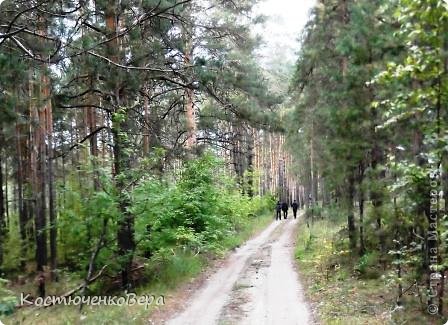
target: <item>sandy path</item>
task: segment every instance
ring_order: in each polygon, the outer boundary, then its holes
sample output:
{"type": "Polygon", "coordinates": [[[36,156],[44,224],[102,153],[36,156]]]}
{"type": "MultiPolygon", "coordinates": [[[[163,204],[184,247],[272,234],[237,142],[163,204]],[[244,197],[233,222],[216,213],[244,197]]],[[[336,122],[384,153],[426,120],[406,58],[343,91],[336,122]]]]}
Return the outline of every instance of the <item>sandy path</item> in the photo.
{"type": "Polygon", "coordinates": [[[246,276],[248,276],[252,287],[249,287],[249,298],[246,304],[241,307],[247,311],[239,323],[255,325],[262,324],[283,324],[281,325],[309,324],[311,321],[308,310],[303,298],[302,289],[297,277],[292,259],[295,243],[293,236],[294,227],[298,222],[292,219],[277,240],[273,241],[270,245],[270,264],[261,264],[259,268],[254,272],[249,269],[246,276]]]}
{"type": "Polygon", "coordinates": [[[166,324],[177,325],[249,324],[259,325],[266,324],[280,324],[284,325],[293,324],[305,325],[311,323],[310,314],[305,304],[301,291],[301,287],[294,268],[293,259],[294,242],[293,233],[298,221],[289,219],[271,223],[263,232],[240,248],[227,259],[223,266],[205,282],[203,286],[186,301],[186,309],[166,324]]]}

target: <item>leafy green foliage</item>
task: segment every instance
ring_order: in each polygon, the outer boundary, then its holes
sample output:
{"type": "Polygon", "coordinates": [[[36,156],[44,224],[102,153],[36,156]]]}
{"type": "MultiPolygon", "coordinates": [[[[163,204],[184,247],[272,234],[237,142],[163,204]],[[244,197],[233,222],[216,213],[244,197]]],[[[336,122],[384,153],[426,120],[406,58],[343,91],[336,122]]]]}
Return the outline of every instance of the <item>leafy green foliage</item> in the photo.
{"type": "MultiPolygon", "coordinates": [[[[359,247],[360,260],[353,267],[364,279],[376,274],[375,261],[390,269],[389,285],[403,301],[400,292],[416,283],[427,287],[431,271],[446,271],[446,241],[430,239],[430,232],[446,235],[445,215],[448,189],[447,111],[448,97],[448,2],[441,0],[352,1],[332,0],[318,3],[304,33],[292,86],[296,93],[296,108],[290,114],[288,142],[292,152],[296,154],[298,169],[306,187],[311,188],[312,173],[321,175],[327,188],[333,195],[333,203],[346,210],[348,227],[338,232],[334,245],[343,249],[346,238],[352,239],[355,231],[360,244],[351,246],[352,253],[359,247]],[[431,264],[429,254],[436,252],[431,264]]],[[[350,264],[341,255],[337,260],[342,264],[350,264]]]]}
{"type": "Polygon", "coordinates": [[[6,288],[7,280],[0,278],[0,316],[12,314],[14,310],[17,303],[17,299],[13,292],[7,289],[6,288]]]}
{"type": "Polygon", "coordinates": [[[143,181],[134,191],[133,211],[137,217],[136,226],[136,234],[140,249],[156,254],[169,254],[174,249],[179,248],[185,251],[216,251],[222,249],[223,240],[239,231],[246,222],[266,209],[270,203],[267,199],[257,198],[252,200],[241,195],[231,179],[222,172],[223,164],[210,154],[206,154],[199,158],[188,162],[179,174],[180,179],[176,184],[172,184],[152,178],[143,181]]]}
{"type": "MultiPolygon", "coordinates": [[[[103,181],[104,186],[107,191],[100,191],[93,193],[86,197],[81,194],[82,189],[76,179],[71,176],[67,182],[64,191],[63,189],[64,207],[59,211],[58,228],[60,235],[60,255],[61,263],[82,269],[87,265],[91,252],[94,248],[101,233],[103,223],[106,219],[108,223],[108,238],[112,240],[115,230],[115,223],[118,218],[119,214],[117,207],[117,200],[107,184],[106,180],[103,181]]],[[[112,250],[102,251],[100,258],[97,260],[98,265],[104,265],[111,258],[112,250]]]]}

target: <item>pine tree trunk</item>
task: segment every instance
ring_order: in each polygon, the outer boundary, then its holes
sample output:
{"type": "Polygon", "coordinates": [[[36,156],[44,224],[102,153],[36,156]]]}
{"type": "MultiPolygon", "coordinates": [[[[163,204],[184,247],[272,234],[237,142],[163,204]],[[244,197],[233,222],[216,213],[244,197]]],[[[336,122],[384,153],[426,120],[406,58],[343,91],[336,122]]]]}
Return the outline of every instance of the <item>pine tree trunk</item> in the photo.
{"type": "Polygon", "coordinates": [[[347,187],[345,195],[345,201],[346,199],[345,205],[347,213],[348,235],[349,237],[350,248],[353,252],[356,248],[357,241],[356,237],[356,233],[355,218],[353,208],[354,197],[355,193],[354,178],[353,172],[351,172],[347,181],[347,187]]]}
{"type": "MultiPolygon", "coordinates": [[[[370,197],[372,204],[372,211],[376,221],[380,247],[380,251],[382,255],[385,254],[385,235],[382,229],[382,218],[383,210],[382,210],[384,199],[384,194],[383,181],[386,176],[386,172],[385,167],[381,166],[385,163],[385,157],[384,150],[381,145],[382,141],[376,129],[378,122],[378,110],[372,107],[370,111],[371,127],[372,148],[371,153],[371,165],[373,173],[372,174],[373,179],[371,181],[370,197]]],[[[372,102],[374,99],[373,88],[369,88],[369,97],[372,102]]],[[[373,62],[372,53],[369,59],[369,64],[373,62]]]]}
{"type": "Polygon", "coordinates": [[[243,158],[241,142],[242,144],[242,139],[241,129],[239,125],[233,127],[234,131],[232,145],[232,152],[233,162],[234,168],[238,183],[240,187],[243,195],[245,193],[244,178],[243,162],[242,161],[243,158]]]}
{"type": "Polygon", "coordinates": [[[0,271],[2,270],[4,253],[4,248],[3,248],[6,229],[5,228],[5,199],[3,189],[3,170],[2,166],[3,162],[3,150],[1,149],[4,145],[2,125],[0,123],[0,271]]]}
{"type": "Polygon", "coordinates": [[[150,131],[149,124],[150,126],[149,111],[149,102],[148,95],[149,97],[148,89],[146,86],[144,89],[144,117],[145,125],[143,139],[143,157],[147,157],[149,153],[149,135],[150,131]]]}
{"type": "MultiPolygon", "coordinates": [[[[24,200],[24,185],[28,179],[26,176],[26,172],[25,167],[23,163],[25,157],[29,156],[25,153],[24,153],[22,148],[25,147],[23,139],[27,138],[23,132],[23,128],[16,121],[15,132],[16,149],[17,163],[17,170],[16,174],[17,178],[17,195],[18,207],[19,227],[21,251],[20,262],[21,267],[24,268],[25,264],[26,248],[27,236],[28,230],[27,232],[28,211],[27,207],[29,202],[24,200]]],[[[18,114],[17,107],[16,108],[16,114],[18,114]]],[[[28,158],[28,164],[30,161],[28,158]]]]}
{"type": "MultiPolygon", "coordinates": [[[[35,104],[30,108],[31,120],[30,124],[33,128],[31,144],[32,146],[31,170],[33,189],[33,209],[35,217],[36,260],[36,268],[38,272],[38,289],[40,297],[45,295],[45,278],[44,273],[47,262],[47,233],[46,210],[46,186],[45,182],[46,176],[46,155],[45,136],[46,130],[45,109],[39,109],[41,102],[39,101],[38,105],[35,104]]],[[[38,97],[41,100],[41,92],[39,88],[38,97]]],[[[34,94],[33,88],[30,93],[34,94]]],[[[34,88],[32,84],[29,87],[34,88]]]]}
{"type": "Polygon", "coordinates": [[[50,235],[50,263],[52,280],[57,280],[56,270],[57,266],[57,224],[55,206],[56,208],[55,200],[54,177],[53,160],[52,158],[54,154],[53,149],[53,126],[52,109],[50,95],[50,86],[48,78],[46,75],[42,75],[41,80],[42,94],[42,98],[44,102],[45,112],[45,118],[46,128],[45,127],[46,136],[45,147],[48,164],[47,162],[47,176],[45,181],[48,185],[48,200],[50,235]]]}
{"type": "MultiPolygon", "coordinates": [[[[129,171],[131,167],[129,153],[130,145],[127,135],[129,131],[129,121],[128,110],[122,107],[126,102],[120,98],[120,86],[118,81],[114,84],[113,95],[113,101],[114,111],[112,115],[112,120],[111,131],[113,139],[113,155],[114,153],[113,168],[114,182],[118,196],[118,206],[121,214],[117,223],[117,242],[119,254],[122,258],[121,280],[123,289],[129,289],[132,285],[129,277],[133,259],[133,253],[135,248],[134,235],[134,216],[129,212],[130,202],[127,187],[129,181],[129,171]]],[[[117,18],[116,7],[112,5],[106,8],[106,26],[108,31],[109,37],[115,36],[117,32],[117,18]]],[[[118,55],[119,45],[116,37],[113,41],[109,42],[109,50],[111,54],[111,59],[116,62],[118,61],[118,55]]]]}
{"type": "Polygon", "coordinates": [[[330,204],[331,199],[330,195],[326,181],[326,179],[327,178],[323,177],[321,179],[321,186],[323,203],[323,207],[328,207],[330,204]]]}
{"type": "Polygon", "coordinates": [[[312,190],[313,192],[312,185],[312,174],[311,169],[312,171],[311,165],[312,167],[311,159],[311,155],[309,155],[307,160],[306,161],[305,171],[304,186],[305,195],[304,200],[305,206],[308,210],[312,208],[312,190]]]}
{"type": "MultiPolygon", "coordinates": [[[[353,170],[349,166],[348,173],[348,178],[346,186],[345,199],[345,205],[347,216],[348,233],[350,245],[350,248],[353,252],[356,248],[356,241],[357,243],[356,233],[355,218],[353,208],[354,197],[355,191],[353,170]]],[[[348,24],[349,22],[348,0],[340,0],[340,21],[343,30],[348,24]]],[[[340,68],[341,78],[344,84],[346,83],[348,66],[348,59],[344,54],[340,58],[340,68]]],[[[347,160],[350,161],[351,157],[347,155],[347,160]]]]}
{"type": "Polygon", "coordinates": [[[361,161],[359,168],[359,180],[358,178],[359,190],[358,197],[359,197],[358,201],[359,205],[359,231],[360,245],[359,252],[360,256],[364,255],[366,250],[365,246],[364,233],[364,202],[365,200],[364,195],[364,191],[362,187],[363,183],[364,175],[364,165],[361,161]]]}
{"type": "MultiPolygon", "coordinates": [[[[186,120],[186,124],[187,136],[186,145],[188,149],[192,149],[196,144],[197,141],[196,136],[196,122],[194,110],[194,91],[190,88],[185,88],[185,98],[186,120]]],[[[192,44],[190,39],[187,39],[191,36],[186,35],[187,40],[185,46],[185,65],[188,66],[192,64],[192,55],[193,49],[192,44]]]]}
{"type": "MultiPolygon", "coordinates": [[[[5,230],[7,233],[10,226],[9,211],[9,197],[8,188],[9,190],[8,183],[8,157],[5,157],[4,162],[4,171],[5,169],[4,180],[5,187],[4,194],[4,200],[5,204],[4,205],[5,225],[5,230]]],[[[14,192],[14,188],[13,186],[13,190],[14,192]]]]}
{"type": "MultiPolygon", "coordinates": [[[[448,75],[448,37],[445,31],[445,35],[443,45],[445,56],[444,54],[443,67],[443,73],[439,80],[438,121],[438,127],[439,139],[440,137],[441,129],[440,124],[448,122],[448,115],[446,101],[442,102],[441,98],[442,94],[441,89],[446,89],[446,82],[448,75]]],[[[443,193],[444,203],[444,207],[441,207],[441,214],[448,213],[448,154],[447,150],[442,150],[440,162],[441,177],[441,186],[443,193]]],[[[441,283],[439,293],[438,295],[439,299],[439,306],[438,311],[440,315],[443,315],[445,283],[446,274],[446,266],[441,271],[441,283]]],[[[440,259],[439,264],[444,264],[443,256],[444,255],[440,254],[440,259]]],[[[441,216],[439,213],[439,217],[441,216]]],[[[439,200],[440,202],[440,195],[439,200]]]]}
{"type": "Polygon", "coordinates": [[[124,260],[121,273],[122,285],[124,289],[128,289],[131,285],[129,277],[129,272],[132,266],[133,254],[135,248],[134,237],[134,217],[129,211],[130,203],[129,196],[126,189],[127,182],[129,182],[129,177],[125,177],[130,169],[130,158],[126,152],[129,147],[126,137],[122,135],[128,130],[126,121],[113,123],[112,131],[114,142],[113,150],[114,154],[115,185],[119,194],[118,200],[119,208],[121,215],[118,221],[117,239],[119,252],[120,256],[124,257],[124,260]]]}
{"type": "Polygon", "coordinates": [[[311,197],[311,201],[310,203],[313,208],[317,199],[316,194],[316,190],[317,192],[316,185],[317,183],[315,179],[314,166],[314,150],[313,139],[314,135],[312,130],[311,132],[310,147],[310,187],[311,185],[310,191],[311,197]]]}
{"type": "Polygon", "coordinates": [[[254,195],[253,191],[254,183],[254,169],[253,165],[254,153],[254,139],[253,132],[249,132],[248,137],[248,153],[247,157],[248,167],[247,169],[248,175],[247,174],[248,180],[247,182],[248,186],[248,195],[251,199],[254,195]]]}

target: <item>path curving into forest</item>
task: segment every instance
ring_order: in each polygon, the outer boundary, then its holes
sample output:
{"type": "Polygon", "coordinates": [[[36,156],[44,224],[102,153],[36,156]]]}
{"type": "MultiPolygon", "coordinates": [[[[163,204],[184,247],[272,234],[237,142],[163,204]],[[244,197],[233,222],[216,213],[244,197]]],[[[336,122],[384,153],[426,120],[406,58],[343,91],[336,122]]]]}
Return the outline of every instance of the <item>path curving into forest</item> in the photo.
{"type": "Polygon", "coordinates": [[[185,310],[174,316],[167,324],[172,325],[191,325],[234,324],[272,325],[276,324],[289,325],[302,325],[311,324],[311,314],[305,302],[293,259],[295,241],[294,234],[299,220],[288,219],[280,221],[272,222],[264,231],[241,247],[228,257],[222,267],[217,270],[191,297],[185,310]]]}

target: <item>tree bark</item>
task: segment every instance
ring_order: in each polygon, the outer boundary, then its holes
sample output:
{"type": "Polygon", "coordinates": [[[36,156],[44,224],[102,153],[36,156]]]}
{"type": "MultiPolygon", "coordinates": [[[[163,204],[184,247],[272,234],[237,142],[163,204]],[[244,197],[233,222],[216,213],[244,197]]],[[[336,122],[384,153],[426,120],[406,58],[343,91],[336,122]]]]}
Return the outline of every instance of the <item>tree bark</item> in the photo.
{"type": "Polygon", "coordinates": [[[254,183],[254,169],[253,165],[254,153],[254,140],[253,131],[252,131],[248,133],[248,151],[247,158],[248,166],[247,170],[248,174],[247,176],[248,180],[247,179],[248,189],[248,195],[251,199],[254,195],[253,191],[254,183]]]}
{"type": "MultiPolygon", "coordinates": [[[[4,194],[4,206],[5,226],[5,232],[8,232],[10,226],[9,209],[9,200],[8,173],[8,157],[5,157],[4,162],[4,183],[5,187],[4,194]]],[[[14,191],[14,185],[13,187],[13,193],[14,191]]]]}
{"type": "MultiPolygon", "coordinates": [[[[185,88],[185,100],[186,118],[186,122],[187,138],[186,143],[187,149],[191,149],[195,146],[197,142],[196,135],[196,122],[194,108],[194,91],[190,88],[185,88]]],[[[192,64],[193,54],[193,48],[189,33],[185,32],[185,65],[188,66],[192,64]]]]}
{"type": "Polygon", "coordinates": [[[146,86],[144,89],[144,119],[145,123],[143,139],[143,157],[147,157],[149,153],[149,136],[150,130],[149,126],[150,122],[149,115],[149,102],[148,95],[149,97],[148,89],[146,86]]]}
{"type": "Polygon", "coordinates": [[[356,248],[357,242],[356,233],[355,218],[353,210],[354,194],[355,190],[354,183],[354,177],[353,172],[351,172],[347,181],[347,187],[345,197],[346,202],[345,202],[347,214],[348,235],[349,237],[350,248],[353,252],[356,248]]]}
{"type": "Polygon", "coordinates": [[[48,157],[46,181],[48,185],[48,200],[50,235],[50,258],[51,276],[52,280],[57,281],[57,276],[56,272],[57,266],[57,232],[56,207],[55,201],[56,199],[54,185],[54,178],[53,159],[50,158],[54,156],[53,145],[53,125],[52,110],[50,94],[50,85],[48,77],[44,73],[41,77],[42,97],[45,108],[46,136],[45,134],[46,157],[48,157]]]}
{"type": "MultiPolygon", "coordinates": [[[[370,131],[372,141],[371,158],[372,178],[370,184],[371,185],[370,192],[370,197],[372,204],[373,212],[376,222],[379,240],[379,247],[381,255],[385,255],[385,235],[382,229],[382,220],[383,210],[382,210],[384,199],[384,188],[383,181],[386,176],[386,169],[382,166],[385,162],[385,156],[383,144],[383,139],[377,131],[376,128],[378,124],[378,109],[373,107],[372,107],[370,111],[371,127],[370,131]]],[[[370,101],[374,100],[373,88],[369,87],[368,94],[370,101]]],[[[372,52],[370,49],[369,64],[371,65],[374,60],[372,52]]]]}
{"type": "Polygon", "coordinates": [[[362,185],[363,187],[364,171],[364,165],[362,161],[359,166],[359,177],[358,181],[359,189],[358,194],[359,200],[358,198],[359,208],[359,231],[360,245],[359,252],[360,256],[364,255],[366,251],[364,237],[364,191],[362,185]]]}
{"type": "MultiPolygon", "coordinates": [[[[47,264],[47,233],[46,210],[46,183],[45,185],[47,164],[45,140],[46,128],[45,107],[39,109],[41,102],[39,101],[38,105],[35,104],[30,107],[31,120],[30,124],[33,128],[31,144],[32,145],[31,156],[31,162],[30,169],[32,177],[33,206],[35,221],[36,259],[36,268],[38,272],[38,291],[40,296],[45,296],[45,280],[44,269],[47,264]]],[[[34,95],[33,76],[31,76],[30,85],[32,97],[34,95]]],[[[41,88],[39,88],[38,97],[41,101],[41,88]]]]}
{"type": "MultiPolygon", "coordinates": [[[[130,200],[127,190],[127,186],[130,182],[129,175],[129,171],[131,167],[129,152],[130,147],[127,135],[129,130],[129,122],[128,109],[121,107],[125,103],[120,96],[120,85],[118,79],[112,89],[114,95],[112,104],[113,108],[111,132],[113,139],[113,155],[114,153],[113,168],[114,182],[118,196],[118,205],[121,215],[118,220],[117,238],[118,252],[121,258],[122,267],[121,274],[122,285],[123,289],[130,289],[132,285],[129,278],[129,272],[131,268],[133,259],[133,253],[135,248],[134,235],[134,216],[129,212],[130,200]]],[[[111,37],[115,36],[117,32],[118,18],[115,5],[110,5],[106,9],[106,25],[109,36],[111,37]]],[[[118,55],[119,45],[116,37],[113,41],[109,42],[109,51],[113,61],[118,63],[118,55]]]]}
{"type": "Polygon", "coordinates": [[[3,166],[2,168],[3,160],[3,151],[1,148],[3,148],[4,144],[3,135],[3,127],[0,123],[0,270],[1,272],[3,264],[4,248],[3,248],[6,229],[5,228],[5,199],[3,189],[3,166]]]}

